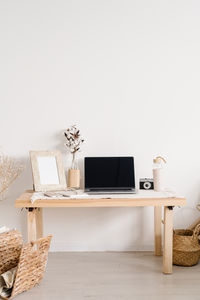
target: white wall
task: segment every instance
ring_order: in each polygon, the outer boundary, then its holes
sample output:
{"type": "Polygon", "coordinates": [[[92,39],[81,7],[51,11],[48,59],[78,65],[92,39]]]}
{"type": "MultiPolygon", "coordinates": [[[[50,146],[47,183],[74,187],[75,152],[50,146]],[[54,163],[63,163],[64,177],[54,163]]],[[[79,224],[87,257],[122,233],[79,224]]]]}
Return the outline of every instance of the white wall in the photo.
{"type": "MultiPolygon", "coordinates": [[[[80,156],[115,155],[134,155],[136,162],[136,178],[151,176],[152,157],[160,153],[168,159],[167,176],[168,180],[167,186],[176,190],[187,197],[187,207],[175,210],[175,226],[184,227],[194,221],[199,214],[195,207],[200,198],[200,140],[199,129],[200,91],[199,87],[200,73],[200,2],[192,0],[155,1],[143,0],[84,0],[35,0],[29,1],[1,0],[0,5],[0,86],[0,145],[5,152],[23,161],[26,165],[26,169],[22,176],[11,188],[7,198],[0,206],[0,224],[17,227],[26,235],[26,213],[14,208],[14,200],[26,189],[31,188],[32,184],[28,151],[33,150],[60,149],[66,159],[62,130],[74,123],[79,126],[86,141],[80,156]]],[[[153,249],[153,208],[89,208],[87,209],[46,209],[44,213],[45,232],[54,234],[52,250],[122,250],[153,249]]]]}

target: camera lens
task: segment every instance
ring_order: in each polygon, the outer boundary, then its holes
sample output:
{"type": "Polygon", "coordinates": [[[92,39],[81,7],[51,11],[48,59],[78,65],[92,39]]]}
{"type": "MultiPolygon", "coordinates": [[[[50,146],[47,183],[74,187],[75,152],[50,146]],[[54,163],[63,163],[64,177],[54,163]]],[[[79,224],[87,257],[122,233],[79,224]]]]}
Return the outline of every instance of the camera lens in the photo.
{"type": "Polygon", "coordinates": [[[149,182],[145,182],[144,185],[144,189],[147,189],[145,190],[150,189],[151,185],[151,183],[149,182]]]}

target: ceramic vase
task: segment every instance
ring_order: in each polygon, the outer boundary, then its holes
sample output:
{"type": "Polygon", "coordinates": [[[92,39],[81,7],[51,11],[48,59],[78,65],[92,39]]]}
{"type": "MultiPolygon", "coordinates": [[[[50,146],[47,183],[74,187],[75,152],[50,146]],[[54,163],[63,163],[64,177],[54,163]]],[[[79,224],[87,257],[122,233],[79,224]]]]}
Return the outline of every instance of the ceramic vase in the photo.
{"type": "Polygon", "coordinates": [[[79,189],[80,187],[80,170],[78,169],[69,169],[68,172],[68,181],[67,179],[68,184],[68,188],[74,188],[79,189]]]}
{"type": "Polygon", "coordinates": [[[74,152],[73,155],[71,168],[68,171],[68,177],[67,175],[68,181],[67,179],[68,184],[68,188],[72,188],[79,189],[80,187],[80,170],[78,169],[78,165],[77,158],[74,152]]]}

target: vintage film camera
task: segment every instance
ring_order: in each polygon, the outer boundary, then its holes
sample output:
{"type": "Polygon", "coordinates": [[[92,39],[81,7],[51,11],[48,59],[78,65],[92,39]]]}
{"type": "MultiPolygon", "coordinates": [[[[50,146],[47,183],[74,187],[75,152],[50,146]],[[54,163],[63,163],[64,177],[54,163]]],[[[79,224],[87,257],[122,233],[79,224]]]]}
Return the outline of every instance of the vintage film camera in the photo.
{"type": "Polygon", "coordinates": [[[149,178],[141,178],[139,182],[139,186],[141,190],[153,190],[154,188],[154,184],[153,179],[149,178]]]}

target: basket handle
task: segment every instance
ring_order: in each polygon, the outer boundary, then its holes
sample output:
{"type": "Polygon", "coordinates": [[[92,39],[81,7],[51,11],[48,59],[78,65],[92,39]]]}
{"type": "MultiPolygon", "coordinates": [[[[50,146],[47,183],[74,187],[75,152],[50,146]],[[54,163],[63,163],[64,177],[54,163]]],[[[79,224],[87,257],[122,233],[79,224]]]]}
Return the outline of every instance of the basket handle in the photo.
{"type": "Polygon", "coordinates": [[[52,236],[53,235],[49,235],[49,236],[42,238],[38,239],[35,241],[31,241],[30,243],[33,248],[34,245],[38,245],[39,244],[48,238],[50,238],[51,240],[52,236]]]}
{"type": "Polygon", "coordinates": [[[200,224],[198,224],[195,228],[193,232],[193,238],[197,238],[200,233],[200,224]]]}

